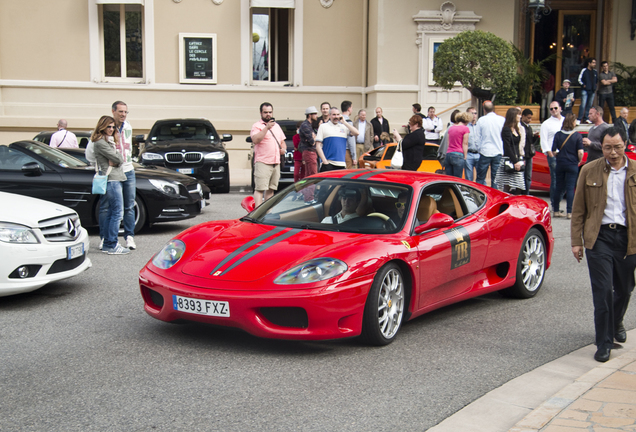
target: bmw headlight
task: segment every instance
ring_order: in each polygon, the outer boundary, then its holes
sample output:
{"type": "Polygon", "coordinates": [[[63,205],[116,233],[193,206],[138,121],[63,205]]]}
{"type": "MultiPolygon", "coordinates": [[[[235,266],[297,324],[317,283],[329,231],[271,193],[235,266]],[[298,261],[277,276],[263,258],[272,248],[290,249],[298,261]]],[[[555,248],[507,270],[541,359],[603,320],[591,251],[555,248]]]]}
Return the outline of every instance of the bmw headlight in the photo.
{"type": "Polygon", "coordinates": [[[168,269],[175,265],[181,258],[185,252],[185,245],[183,241],[179,240],[172,240],[166,244],[162,250],[153,257],[152,262],[154,265],[162,269],[168,269]]]}
{"type": "Polygon", "coordinates": [[[299,265],[286,272],[277,278],[273,283],[286,285],[295,284],[299,284],[316,282],[329,279],[344,273],[348,268],[346,264],[338,259],[326,258],[316,258],[299,265]]]}
{"type": "Polygon", "coordinates": [[[147,161],[156,160],[163,160],[163,156],[161,154],[153,153],[143,153],[142,155],[142,159],[147,161]]]}
{"type": "Polygon", "coordinates": [[[0,222],[0,241],[18,244],[36,244],[40,243],[33,230],[26,226],[10,223],[0,222]]]}
{"type": "Polygon", "coordinates": [[[179,196],[179,183],[166,181],[165,180],[149,179],[150,183],[156,188],[167,195],[172,196],[179,196]]]}
{"type": "Polygon", "coordinates": [[[205,155],[204,159],[209,160],[223,160],[225,156],[225,154],[224,152],[216,151],[217,152],[212,152],[205,155]]]}

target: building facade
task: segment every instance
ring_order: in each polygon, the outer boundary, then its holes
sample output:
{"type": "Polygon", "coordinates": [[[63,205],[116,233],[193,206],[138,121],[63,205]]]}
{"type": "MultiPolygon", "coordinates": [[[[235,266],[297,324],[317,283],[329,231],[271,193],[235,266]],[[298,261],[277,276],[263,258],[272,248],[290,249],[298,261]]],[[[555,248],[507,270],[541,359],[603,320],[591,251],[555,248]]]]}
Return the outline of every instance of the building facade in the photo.
{"type": "MultiPolygon", "coordinates": [[[[535,25],[520,0],[55,0],[25,0],[13,2],[0,1],[0,143],[5,145],[19,139],[31,138],[40,131],[54,129],[58,119],[67,118],[70,130],[91,130],[101,115],[109,114],[112,101],[126,100],[135,134],[146,133],[155,121],[163,118],[204,117],[210,119],[220,133],[232,133],[235,139],[228,144],[232,168],[249,168],[249,144],[244,141],[252,123],[259,118],[258,107],[263,100],[274,104],[275,118],[303,119],[305,107],[327,101],[338,106],[345,99],[352,101],[354,109],[367,108],[370,118],[378,105],[394,127],[404,125],[410,116],[412,103],[436,107],[446,122],[452,108],[466,109],[471,103],[470,93],[460,87],[447,91],[435,86],[432,80],[433,51],[443,40],[465,30],[477,29],[491,32],[537,56],[547,55],[541,47],[552,41],[565,54],[572,44],[567,33],[574,23],[589,27],[587,46],[581,41],[572,55],[580,57],[581,53],[631,65],[636,64],[635,41],[631,39],[632,0],[552,0],[550,13],[535,25]],[[556,24],[553,41],[544,34],[556,24]]],[[[579,67],[563,55],[557,70],[579,67]]]]}

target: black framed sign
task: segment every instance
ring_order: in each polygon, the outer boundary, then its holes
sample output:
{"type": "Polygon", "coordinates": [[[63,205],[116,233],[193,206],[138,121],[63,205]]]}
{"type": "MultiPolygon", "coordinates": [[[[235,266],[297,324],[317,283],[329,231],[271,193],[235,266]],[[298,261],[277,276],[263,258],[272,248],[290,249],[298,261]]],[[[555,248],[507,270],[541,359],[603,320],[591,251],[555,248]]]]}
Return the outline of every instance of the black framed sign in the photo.
{"type": "Polygon", "coordinates": [[[180,83],[209,84],[217,84],[216,53],[216,34],[188,33],[179,33],[179,40],[180,74],[180,83]]]}

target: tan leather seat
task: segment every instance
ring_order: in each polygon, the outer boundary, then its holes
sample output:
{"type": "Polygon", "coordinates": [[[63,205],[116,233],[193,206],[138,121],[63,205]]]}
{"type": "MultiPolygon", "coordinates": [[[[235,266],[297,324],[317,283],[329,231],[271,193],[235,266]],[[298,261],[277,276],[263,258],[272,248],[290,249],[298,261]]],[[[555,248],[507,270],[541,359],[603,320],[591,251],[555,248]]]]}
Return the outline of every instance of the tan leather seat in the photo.
{"type": "Polygon", "coordinates": [[[447,214],[451,216],[455,219],[462,217],[464,215],[460,204],[456,197],[455,192],[450,188],[444,189],[444,191],[438,203],[438,210],[442,213],[447,214]]]}
{"type": "Polygon", "coordinates": [[[421,197],[418,207],[416,216],[419,222],[422,223],[428,221],[433,214],[438,213],[436,201],[431,197],[425,195],[421,197]]]}

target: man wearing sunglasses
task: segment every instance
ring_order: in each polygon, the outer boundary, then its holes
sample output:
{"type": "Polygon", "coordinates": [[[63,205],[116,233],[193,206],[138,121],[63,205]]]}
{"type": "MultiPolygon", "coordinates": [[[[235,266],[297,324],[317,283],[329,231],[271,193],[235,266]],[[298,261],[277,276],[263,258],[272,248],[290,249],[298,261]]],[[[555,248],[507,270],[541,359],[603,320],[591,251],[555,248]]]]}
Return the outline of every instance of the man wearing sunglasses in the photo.
{"type": "Polygon", "coordinates": [[[342,210],[333,216],[328,216],[323,219],[321,223],[328,224],[340,224],[351,219],[358,217],[358,207],[361,201],[361,193],[358,189],[344,188],[338,193],[342,209],[342,210]]]}
{"type": "Polygon", "coordinates": [[[551,116],[542,123],[540,130],[540,141],[542,152],[546,155],[549,167],[551,180],[550,193],[551,202],[561,201],[556,199],[556,157],[550,156],[554,139],[554,135],[560,130],[561,130],[564,118],[561,114],[561,107],[557,101],[551,102],[549,107],[551,116]]]}

